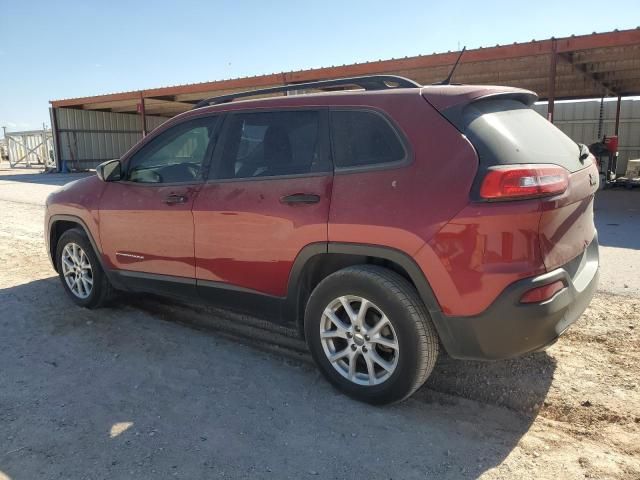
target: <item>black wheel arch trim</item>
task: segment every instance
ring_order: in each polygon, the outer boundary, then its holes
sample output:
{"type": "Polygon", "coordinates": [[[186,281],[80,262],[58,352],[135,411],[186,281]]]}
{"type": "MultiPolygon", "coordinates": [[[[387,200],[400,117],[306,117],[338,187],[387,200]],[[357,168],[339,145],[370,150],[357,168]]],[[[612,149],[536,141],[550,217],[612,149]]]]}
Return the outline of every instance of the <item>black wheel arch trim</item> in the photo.
{"type": "Polygon", "coordinates": [[[441,312],[440,307],[432,290],[423,272],[413,259],[407,254],[399,250],[393,248],[366,244],[342,243],[330,242],[328,246],[328,253],[339,253],[359,255],[385,259],[397,264],[403,268],[410,277],[427,308],[429,312],[441,312]]]}
{"type": "Polygon", "coordinates": [[[46,235],[45,239],[47,243],[47,249],[49,257],[55,269],[57,270],[55,259],[55,251],[53,251],[51,243],[51,230],[54,223],[58,221],[63,221],[75,223],[83,229],[89,240],[102,269],[110,280],[111,280],[110,270],[106,268],[102,258],[102,253],[94,239],[89,228],[87,226],[85,222],[79,217],[73,215],[61,214],[55,214],[50,217],[48,222],[46,235]]]}
{"type": "Polygon", "coordinates": [[[300,315],[306,305],[302,304],[303,299],[301,298],[300,291],[304,287],[301,283],[303,273],[309,261],[316,256],[328,253],[328,242],[319,242],[305,245],[295,258],[290,272],[287,287],[287,291],[283,306],[282,315],[286,321],[297,325],[300,336],[304,335],[300,315]]]}
{"type": "Polygon", "coordinates": [[[294,262],[289,278],[286,302],[284,314],[289,319],[296,321],[301,332],[300,305],[301,300],[300,288],[304,287],[301,283],[301,277],[308,262],[315,256],[325,254],[343,254],[364,256],[387,260],[396,264],[403,268],[415,286],[430,315],[436,329],[441,337],[449,337],[447,325],[436,297],[423,272],[413,259],[404,252],[393,248],[376,245],[341,242],[323,242],[308,245],[301,250],[294,262]]]}

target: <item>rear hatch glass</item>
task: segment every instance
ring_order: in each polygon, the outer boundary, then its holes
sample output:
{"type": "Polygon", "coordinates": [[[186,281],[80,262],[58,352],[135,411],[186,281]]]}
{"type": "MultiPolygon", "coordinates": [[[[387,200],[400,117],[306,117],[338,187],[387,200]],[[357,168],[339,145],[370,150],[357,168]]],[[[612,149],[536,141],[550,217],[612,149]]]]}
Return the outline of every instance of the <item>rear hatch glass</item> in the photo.
{"type": "Polygon", "coordinates": [[[516,100],[507,98],[501,99],[497,98],[478,101],[465,106],[460,129],[474,145],[478,153],[482,167],[501,165],[531,163],[547,163],[562,166],[572,173],[585,167],[580,161],[580,149],[577,144],[556,127],[529,107],[516,100]]]}

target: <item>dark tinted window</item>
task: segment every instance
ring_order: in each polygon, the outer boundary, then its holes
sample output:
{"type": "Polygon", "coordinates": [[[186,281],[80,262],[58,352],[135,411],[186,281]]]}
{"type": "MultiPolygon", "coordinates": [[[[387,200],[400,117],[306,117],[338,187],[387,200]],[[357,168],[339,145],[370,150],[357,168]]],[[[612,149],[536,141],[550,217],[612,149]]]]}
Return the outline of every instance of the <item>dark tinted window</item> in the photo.
{"type": "Polygon", "coordinates": [[[334,160],[336,167],[350,167],[366,165],[372,165],[400,161],[405,157],[405,151],[397,135],[389,123],[381,116],[373,112],[359,111],[348,111],[332,111],[331,116],[331,123],[333,144],[334,160]]]}
{"type": "Polygon", "coordinates": [[[320,111],[290,111],[282,112],[247,113],[234,114],[229,117],[229,125],[226,131],[223,151],[214,176],[219,179],[265,177],[308,173],[327,169],[322,153],[320,111]]]}
{"type": "Polygon", "coordinates": [[[572,172],[588,166],[579,161],[580,153],[578,145],[554,125],[529,107],[513,99],[488,99],[470,104],[465,108],[462,129],[478,152],[481,164],[487,167],[502,164],[548,163],[562,166],[572,172]]]}
{"type": "Polygon", "coordinates": [[[162,133],[151,141],[132,156],[128,162],[127,177],[129,181],[141,183],[168,183],[197,181],[202,179],[202,170],[210,145],[216,123],[216,117],[207,117],[186,122],[175,126],[162,133]]]}

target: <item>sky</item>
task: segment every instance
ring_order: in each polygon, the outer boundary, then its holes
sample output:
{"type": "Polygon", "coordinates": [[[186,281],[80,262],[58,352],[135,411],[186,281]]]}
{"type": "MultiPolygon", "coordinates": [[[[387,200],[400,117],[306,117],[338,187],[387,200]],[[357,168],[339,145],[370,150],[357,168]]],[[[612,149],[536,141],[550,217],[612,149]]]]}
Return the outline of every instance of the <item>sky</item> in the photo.
{"type": "Polygon", "coordinates": [[[613,30],[635,28],[640,24],[640,4],[635,0],[618,0],[612,9],[601,1],[538,1],[534,2],[465,0],[430,2],[425,0],[313,1],[196,1],[77,0],[35,1],[0,0],[0,125],[14,131],[42,128],[42,123],[50,124],[48,109],[51,100],[271,73],[456,50],[464,46],[472,48],[613,30]]]}

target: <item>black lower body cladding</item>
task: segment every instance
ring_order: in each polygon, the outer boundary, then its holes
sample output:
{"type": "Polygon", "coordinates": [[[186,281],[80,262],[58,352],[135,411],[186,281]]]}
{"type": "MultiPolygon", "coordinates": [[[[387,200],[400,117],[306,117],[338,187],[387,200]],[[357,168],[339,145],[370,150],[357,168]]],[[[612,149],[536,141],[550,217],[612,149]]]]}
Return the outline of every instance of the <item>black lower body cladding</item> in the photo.
{"type": "Polygon", "coordinates": [[[599,264],[598,243],[597,234],[585,251],[577,258],[563,266],[545,274],[517,282],[506,289],[487,310],[478,315],[467,317],[453,317],[441,316],[438,329],[443,345],[450,356],[460,359],[489,360],[505,359],[540,350],[553,343],[570,325],[576,321],[588,306],[597,288],[599,277],[599,264]],[[562,279],[567,287],[548,300],[540,303],[530,304],[519,303],[522,295],[530,289],[550,283],[562,279]]]}

